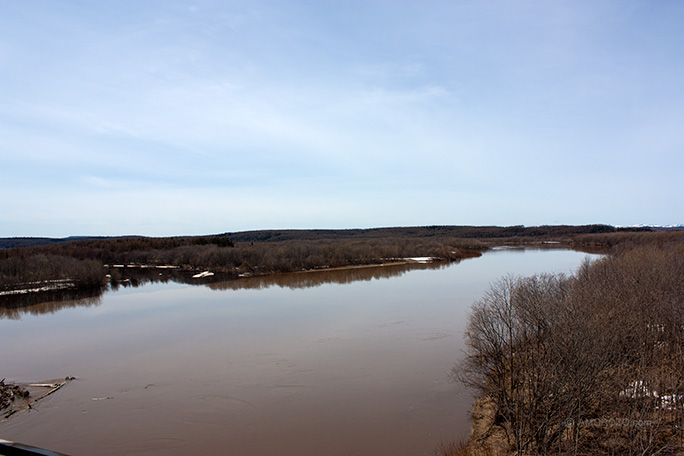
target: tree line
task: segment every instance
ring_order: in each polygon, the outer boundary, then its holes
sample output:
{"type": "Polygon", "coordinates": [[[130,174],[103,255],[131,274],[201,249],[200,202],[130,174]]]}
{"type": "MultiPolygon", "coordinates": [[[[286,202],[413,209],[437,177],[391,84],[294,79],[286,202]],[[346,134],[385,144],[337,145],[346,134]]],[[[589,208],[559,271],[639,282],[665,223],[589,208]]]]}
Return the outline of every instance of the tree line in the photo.
{"type": "MultiPolygon", "coordinates": [[[[396,227],[361,229],[343,229],[279,230],[267,230],[247,231],[227,234],[236,242],[271,242],[312,240],[373,239],[419,238],[432,237],[444,237],[464,239],[479,239],[483,240],[494,239],[517,239],[568,236],[596,233],[613,233],[621,231],[630,231],[634,229],[621,229],[607,225],[593,224],[591,225],[553,225],[531,226],[516,225],[512,226],[457,226],[441,225],[410,227],[396,227]]],[[[638,228],[638,230],[650,230],[647,228],[638,228]]]]}
{"type": "Polygon", "coordinates": [[[121,261],[125,263],[134,263],[141,259],[152,259],[156,253],[167,252],[167,258],[184,249],[204,249],[234,247],[232,241],[224,235],[218,236],[157,238],[137,237],[103,238],[76,240],[0,250],[0,292],[20,288],[38,288],[43,285],[58,288],[67,283],[79,288],[98,286],[104,283],[107,272],[103,265],[113,261],[121,261]]]}
{"type": "Polygon", "coordinates": [[[190,242],[215,242],[217,238],[229,239],[235,242],[268,242],[355,239],[417,237],[453,237],[465,239],[483,239],[526,238],[546,236],[563,236],[593,233],[610,233],[624,231],[652,231],[652,228],[618,228],[607,225],[594,224],[592,225],[558,225],[526,226],[521,225],[507,226],[454,226],[444,225],[358,229],[309,229],[265,230],[247,231],[205,236],[185,236],[165,238],[148,238],[140,236],[108,237],[89,236],[61,238],[38,238],[24,237],[0,238],[0,249],[19,247],[28,247],[90,240],[94,241],[120,239],[146,240],[152,243],[164,243],[176,246],[190,242]]]}
{"type": "Polygon", "coordinates": [[[187,270],[210,270],[223,273],[223,277],[232,277],[383,263],[407,257],[428,256],[452,260],[478,255],[485,247],[471,241],[447,237],[414,237],[295,240],[272,242],[244,242],[236,245],[225,235],[219,236],[175,238],[148,238],[136,237],[91,239],[0,250],[0,291],[43,282],[70,281],[77,286],[89,286],[104,282],[107,273],[115,279],[125,279],[127,271],[113,266],[124,265],[172,266],[187,270]]]}
{"type": "Polygon", "coordinates": [[[587,225],[578,227],[566,226],[518,227],[456,227],[442,226],[353,230],[293,230],[248,232],[216,235],[155,238],[135,236],[112,238],[87,238],[5,249],[0,249],[0,292],[45,283],[69,282],[80,289],[104,283],[108,274],[115,280],[127,278],[127,271],[110,267],[116,265],[174,266],[184,270],[211,270],[222,274],[222,278],[383,263],[405,257],[428,256],[446,260],[454,260],[478,255],[489,247],[502,244],[517,245],[541,244],[550,240],[576,248],[610,248],[631,242],[637,244],[682,238],[684,232],[627,233],[604,225],[587,225]]]}

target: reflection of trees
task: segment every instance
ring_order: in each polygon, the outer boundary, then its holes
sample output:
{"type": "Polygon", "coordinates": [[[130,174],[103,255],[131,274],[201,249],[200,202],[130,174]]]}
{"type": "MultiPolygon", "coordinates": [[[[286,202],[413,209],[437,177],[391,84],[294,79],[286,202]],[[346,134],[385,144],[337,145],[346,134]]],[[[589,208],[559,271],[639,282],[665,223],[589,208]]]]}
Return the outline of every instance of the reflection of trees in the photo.
{"type": "Polygon", "coordinates": [[[68,308],[98,306],[101,302],[101,296],[108,289],[115,291],[121,288],[138,287],[151,283],[164,282],[174,282],[208,286],[216,290],[264,289],[274,286],[293,289],[315,287],[328,283],[347,284],[352,282],[397,277],[411,270],[443,268],[452,263],[444,262],[436,262],[427,264],[413,263],[381,265],[314,271],[276,274],[237,279],[230,279],[230,275],[220,275],[199,279],[192,279],[193,271],[150,268],[126,268],[126,279],[113,281],[107,286],[84,289],[55,290],[46,292],[0,296],[0,318],[11,319],[19,319],[24,315],[37,315],[57,312],[62,309],[68,308]]]}
{"type": "Polygon", "coordinates": [[[0,319],[19,319],[25,315],[37,315],[53,313],[66,308],[72,308],[84,306],[87,307],[98,306],[101,302],[101,296],[105,288],[103,287],[96,288],[63,290],[38,293],[28,293],[23,295],[3,296],[0,300],[0,319]]]}
{"type": "Polygon", "coordinates": [[[198,272],[195,270],[188,270],[167,268],[147,267],[128,267],[118,268],[110,267],[109,270],[112,277],[110,284],[110,288],[115,291],[122,287],[124,288],[131,287],[136,288],[149,283],[166,283],[170,282],[183,283],[194,285],[201,285],[211,282],[227,280],[235,278],[234,274],[216,273],[212,276],[199,278],[192,277],[198,272]]]}
{"type": "Polygon", "coordinates": [[[453,263],[439,262],[425,264],[419,263],[412,263],[389,265],[382,265],[351,268],[345,268],[330,270],[306,271],[245,278],[235,280],[211,283],[206,285],[212,289],[221,290],[263,289],[275,286],[292,289],[316,287],[325,284],[348,284],[353,282],[386,279],[400,276],[411,270],[436,269],[441,269],[453,263]]]}

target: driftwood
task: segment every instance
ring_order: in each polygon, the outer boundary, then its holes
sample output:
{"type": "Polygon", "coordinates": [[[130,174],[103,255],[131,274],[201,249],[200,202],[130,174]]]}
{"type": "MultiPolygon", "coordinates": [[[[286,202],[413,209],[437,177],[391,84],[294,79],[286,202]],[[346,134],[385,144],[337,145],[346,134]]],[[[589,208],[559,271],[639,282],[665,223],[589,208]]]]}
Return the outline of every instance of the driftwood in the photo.
{"type": "Polygon", "coordinates": [[[35,403],[56,392],[70,381],[76,378],[68,376],[63,381],[52,383],[5,384],[3,378],[0,382],[3,392],[3,410],[1,418],[6,419],[20,411],[30,411],[35,403]],[[33,396],[46,388],[50,389],[37,397],[33,396]],[[29,394],[29,388],[34,390],[29,394]],[[15,401],[15,399],[20,399],[20,401],[15,401]],[[36,387],[40,390],[35,391],[36,387]]]}
{"type": "Polygon", "coordinates": [[[47,387],[51,388],[50,390],[34,400],[34,403],[42,399],[55,392],[65,385],[68,382],[66,381],[63,382],[58,384],[33,384],[28,386],[34,386],[47,387]]]}

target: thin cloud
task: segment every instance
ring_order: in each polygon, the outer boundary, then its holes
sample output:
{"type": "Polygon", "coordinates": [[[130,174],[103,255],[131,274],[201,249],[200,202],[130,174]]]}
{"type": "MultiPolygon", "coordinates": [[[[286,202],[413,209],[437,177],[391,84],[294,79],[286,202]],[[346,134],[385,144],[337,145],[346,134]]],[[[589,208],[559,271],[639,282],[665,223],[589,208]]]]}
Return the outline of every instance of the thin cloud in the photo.
{"type": "Polygon", "coordinates": [[[681,180],[684,114],[684,38],[679,23],[684,7],[676,2],[591,3],[505,2],[331,2],[323,6],[309,2],[231,2],[85,3],[45,1],[39,9],[22,2],[7,4],[0,21],[0,165],[0,235],[64,235],[112,230],[106,234],[230,231],[264,227],[333,227],[440,224],[637,223],[682,223],[674,218],[683,211],[681,180]]]}

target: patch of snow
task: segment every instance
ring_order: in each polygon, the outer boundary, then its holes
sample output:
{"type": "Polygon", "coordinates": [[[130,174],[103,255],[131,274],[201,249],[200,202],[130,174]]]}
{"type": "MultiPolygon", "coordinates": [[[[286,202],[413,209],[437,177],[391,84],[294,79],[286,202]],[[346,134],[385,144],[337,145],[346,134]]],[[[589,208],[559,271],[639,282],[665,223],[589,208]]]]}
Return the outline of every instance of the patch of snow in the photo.
{"type": "Polygon", "coordinates": [[[159,269],[180,269],[180,266],[170,265],[165,265],[143,264],[130,264],[126,265],[120,264],[115,264],[111,265],[104,265],[105,267],[116,268],[131,268],[152,269],[156,268],[159,269]]]}
{"type": "Polygon", "coordinates": [[[199,273],[192,276],[192,278],[200,278],[209,277],[214,275],[214,273],[209,271],[205,271],[200,273],[199,273]]]}
{"type": "Polygon", "coordinates": [[[405,258],[406,260],[413,261],[419,263],[429,263],[433,261],[434,259],[434,257],[413,257],[411,258],[405,258]]]}
{"type": "Polygon", "coordinates": [[[73,288],[76,286],[72,283],[68,282],[66,283],[55,283],[39,287],[19,289],[3,291],[0,291],[0,296],[16,295],[25,294],[36,292],[52,291],[73,288]]]}
{"type": "Polygon", "coordinates": [[[631,383],[628,388],[620,393],[621,396],[625,396],[633,399],[649,397],[659,400],[660,404],[660,408],[670,409],[674,407],[675,405],[684,401],[684,396],[673,395],[664,395],[662,396],[656,391],[651,390],[647,388],[643,381],[639,380],[631,383]]]}

